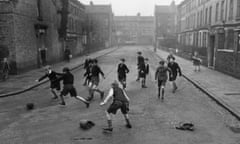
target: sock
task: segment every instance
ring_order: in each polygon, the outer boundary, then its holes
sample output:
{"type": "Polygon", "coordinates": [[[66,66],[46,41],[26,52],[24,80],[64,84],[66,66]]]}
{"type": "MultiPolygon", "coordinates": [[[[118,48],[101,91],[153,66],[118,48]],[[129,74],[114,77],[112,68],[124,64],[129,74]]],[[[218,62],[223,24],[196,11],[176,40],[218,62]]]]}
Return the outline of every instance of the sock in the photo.
{"type": "Polygon", "coordinates": [[[108,122],[108,128],[112,129],[112,120],[111,120],[106,121],[108,122]]]}
{"type": "Polygon", "coordinates": [[[164,98],[164,88],[162,88],[162,98],[164,98]]]}

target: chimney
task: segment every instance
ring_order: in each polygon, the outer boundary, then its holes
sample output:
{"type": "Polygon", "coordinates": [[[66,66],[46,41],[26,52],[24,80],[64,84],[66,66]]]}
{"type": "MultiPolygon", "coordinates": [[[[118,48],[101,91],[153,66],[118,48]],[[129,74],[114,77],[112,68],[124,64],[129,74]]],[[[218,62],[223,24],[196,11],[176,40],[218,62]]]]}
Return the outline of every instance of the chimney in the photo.
{"type": "Polygon", "coordinates": [[[92,0],[91,2],[90,0],[90,4],[91,6],[94,5],[92,0]]]}

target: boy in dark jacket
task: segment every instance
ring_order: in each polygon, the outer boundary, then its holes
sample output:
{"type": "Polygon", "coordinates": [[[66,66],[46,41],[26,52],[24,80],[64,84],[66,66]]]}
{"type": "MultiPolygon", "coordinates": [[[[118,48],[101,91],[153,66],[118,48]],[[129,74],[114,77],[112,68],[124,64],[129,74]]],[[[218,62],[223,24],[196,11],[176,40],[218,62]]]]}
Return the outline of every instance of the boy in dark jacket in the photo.
{"type": "Polygon", "coordinates": [[[77,96],[77,92],[73,84],[74,84],[74,77],[70,71],[69,68],[65,67],[64,69],[63,67],[63,74],[58,74],[61,76],[63,76],[59,79],[63,81],[63,85],[64,85],[60,95],[61,101],[60,105],[66,105],[64,100],[63,96],[66,96],[69,92],[72,98],[73,97],[78,100],[82,101],[86,105],[87,109],[89,106],[89,102],[82,97],[81,96],[77,96]]]}
{"type": "Polygon", "coordinates": [[[178,63],[175,62],[175,58],[171,58],[169,59],[168,68],[170,68],[172,72],[172,76],[170,77],[169,75],[169,80],[172,84],[173,89],[172,91],[174,94],[177,89],[177,86],[175,81],[176,81],[178,73],[180,77],[181,75],[182,77],[181,69],[178,64],[178,63]]]}
{"type": "Polygon", "coordinates": [[[141,80],[140,79],[140,68],[143,68],[144,62],[144,57],[142,56],[142,52],[138,52],[137,54],[138,54],[137,60],[137,64],[138,74],[136,82],[137,81],[141,80]]]}
{"type": "Polygon", "coordinates": [[[118,66],[117,73],[118,71],[118,79],[119,81],[122,85],[125,90],[126,87],[126,74],[129,73],[129,70],[126,64],[125,63],[125,59],[121,59],[121,62],[118,66]]]}
{"type": "Polygon", "coordinates": [[[100,73],[105,80],[104,74],[101,69],[98,65],[98,61],[96,59],[94,60],[93,61],[93,65],[91,71],[91,79],[89,85],[89,90],[90,98],[89,96],[88,101],[91,101],[92,100],[94,96],[94,92],[96,92],[100,93],[100,94],[102,100],[104,96],[104,92],[99,89],[98,88],[99,83],[100,79],[100,75],[99,77],[100,73]]]}
{"type": "Polygon", "coordinates": [[[58,97],[56,93],[56,90],[59,94],[61,88],[60,83],[60,82],[57,76],[59,74],[57,73],[56,72],[52,70],[50,66],[45,66],[45,71],[46,71],[45,75],[40,78],[37,80],[35,81],[39,82],[45,79],[46,78],[48,78],[50,80],[50,84],[51,92],[52,92],[54,96],[53,99],[57,99],[58,97]]]}
{"type": "Polygon", "coordinates": [[[92,64],[92,60],[90,59],[86,59],[84,66],[85,71],[86,70],[84,74],[85,80],[83,85],[85,85],[83,86],[89,85],[90,79],[91,81],[91,77],[92,73],[91,75],[92,64]]]}
{"type": "Polygon", "coordinates": [[[165,87],[168,77],[168,72],[169,72],[171,77],[172,74],[171,69],[167,68],[169,67],[164,66],[165,61],[164,63],[164,61],[160,61],[159,64],[159,66],[156,71],[155,75],[155,79],[158,83],[158,98],[162,97],[161,98],[163,101],[164,99],[164,91],[165,87]]]}

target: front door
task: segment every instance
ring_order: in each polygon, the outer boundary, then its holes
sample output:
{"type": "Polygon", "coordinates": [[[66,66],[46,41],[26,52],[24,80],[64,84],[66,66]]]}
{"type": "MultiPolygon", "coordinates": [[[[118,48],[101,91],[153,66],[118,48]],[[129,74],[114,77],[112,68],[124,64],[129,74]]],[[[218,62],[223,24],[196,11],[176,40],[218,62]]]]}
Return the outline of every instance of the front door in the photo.
{"type": "Polygon", "coordinates": [[[213,35],[214,36],[210,36],[210,42],[208,54],[208,65],[209,67],[214,68],[215,62],[215,36],[213,35]]]}

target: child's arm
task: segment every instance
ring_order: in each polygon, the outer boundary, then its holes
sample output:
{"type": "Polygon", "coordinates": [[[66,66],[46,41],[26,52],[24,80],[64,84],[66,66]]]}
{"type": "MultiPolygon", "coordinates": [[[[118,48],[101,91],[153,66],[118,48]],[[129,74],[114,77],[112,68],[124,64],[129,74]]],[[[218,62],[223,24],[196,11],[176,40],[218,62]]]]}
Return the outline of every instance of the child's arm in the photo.
{"type": "Polygon", "coordinates": [[[101,105],[105,105],[108,101],[109,99],[113,97],[113,94],[114,92],[112,87],[109,91],[109,92],[107,96],[104,100],[104,101],[99,104],[101,105]]]}

